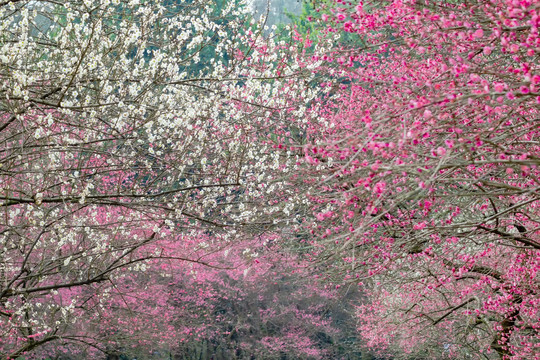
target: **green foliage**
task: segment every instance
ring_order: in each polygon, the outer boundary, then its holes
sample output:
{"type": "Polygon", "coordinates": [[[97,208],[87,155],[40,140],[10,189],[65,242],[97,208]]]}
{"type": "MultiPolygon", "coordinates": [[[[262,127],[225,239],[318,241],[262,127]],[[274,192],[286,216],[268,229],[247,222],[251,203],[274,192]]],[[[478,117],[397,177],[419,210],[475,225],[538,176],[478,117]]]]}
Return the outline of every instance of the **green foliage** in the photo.
{"type": "Polygon", "coordinates": [[[321,30],[319,26],[309,19],[315,18],[317,15],[316,9],[312,3],[307,1],[303,1],[301,14],[297,15],[285,10],[285,14],[290,20],[290,24],[286,24],[282,23],[277,25],[276,36],[278,41],[284,41],[288,43],[293,43],[293,33],[290,29],[296,30],[304,39],[307,38],[315,44],[321,34],[321,30]]]}
{"type": "MultiPolygon", "coordinates": [[[[316,44],[320,41],[321,37],[327,36],[326,29],[326,23],[320,20],[322,14],[327,14],[330,18],[334,18],[334,14],[328,10],[334,2],[328,0],[314,1],[308,1],[304,0],[302,6],[302,13],[297,15],[286,11],[285,13],[292,23],[288,24],[279,24],[277,30],[277,37],[280,41],[293,42],[294,30],[300,38],[311,40],[311,46],[305,48],[307,52],[313,49],[316,44]]],[[[340,34],[339,43],[345,45],[349,46],[353,45],[362,47],[364,44],[362,38],[356,34],[352,34],[341,30],[340,34]]]]}

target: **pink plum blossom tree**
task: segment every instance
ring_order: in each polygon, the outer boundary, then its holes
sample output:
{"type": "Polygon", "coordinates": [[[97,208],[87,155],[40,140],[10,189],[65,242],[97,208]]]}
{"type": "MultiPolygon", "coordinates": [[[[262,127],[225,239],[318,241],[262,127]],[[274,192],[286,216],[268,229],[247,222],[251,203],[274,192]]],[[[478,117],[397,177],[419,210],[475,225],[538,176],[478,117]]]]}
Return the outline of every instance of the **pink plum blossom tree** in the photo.
{"type": "MultiPolygon", "coordinates": [[[[320,85],[326,92],[307,112],[310,125],[305,141],[279,144],[301,155],[300,172],[290,179],[295,189],[302,189],[311,206],[311,217],[299,220],[298,230],[316,236],[311,243],[313,256],[333,265],[322,275],[340,281],[359,283],[369,300],[358,308],[360,331],[367,344],[400,358],[477,358],[530,359],[539,357],[540,243],[539,149],[540,70],[538,63],[540,14],[537,1],[420,1],[414,0],[341,2],[322,2],[313,21],[323,33],[304,60],[323,80],[320,85]]],[[[303,41],[309,48],[312,40],[303,41]]]]}

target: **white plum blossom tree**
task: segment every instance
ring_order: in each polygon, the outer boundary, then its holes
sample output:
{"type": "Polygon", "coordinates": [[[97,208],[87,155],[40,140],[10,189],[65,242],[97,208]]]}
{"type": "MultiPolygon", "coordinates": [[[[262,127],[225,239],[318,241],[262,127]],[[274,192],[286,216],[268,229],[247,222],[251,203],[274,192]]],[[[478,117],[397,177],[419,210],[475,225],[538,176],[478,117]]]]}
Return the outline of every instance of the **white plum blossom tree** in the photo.
{"type": "Polygon", "coordinates": [[[284,205],[278,200],[287,198],[279,175],[295,165],[294,154],[277,154],[257,139],[273,134],[281,125],[279,116],[310,79],[303,77],[301,67],[288,64],[288,47],[262,39],[260,26],[250,22],[245,5],[239,1],[109,1],[0,1],[0,210],[0,358],[15,358],[53,342],[95,346],[111,334],[93,333],[90,325],[84,325],[84,312],[101,312],[120,283],[129,277],[144,290],[144,277],[138,275],[163,260],[196,262],[219,267],[217,256],[209,264],[205,257],[271,226],[284,205]],[[262,196],[270,187],[275,193],[269,202],[262,196]]]}

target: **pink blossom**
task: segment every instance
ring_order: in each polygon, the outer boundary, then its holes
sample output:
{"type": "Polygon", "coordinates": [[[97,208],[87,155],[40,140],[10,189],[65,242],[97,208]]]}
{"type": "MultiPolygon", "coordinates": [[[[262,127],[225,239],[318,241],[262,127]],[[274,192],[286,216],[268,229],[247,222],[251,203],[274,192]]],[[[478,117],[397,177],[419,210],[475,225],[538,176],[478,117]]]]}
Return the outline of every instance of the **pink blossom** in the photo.
{"type": "Polygon", "coordinates": [[[478,29],[474,32],[473,37],[476,39],[482,38],[484,34],[483,30],[482,29],[478,29]]]}
{"type": "Polygon", "coordinates": [[[505,88],[505,84],[501,83],[494,83],[494,88],[496,92],[503,92],[505,88]]]}
{"type": "Polygon", "coordinates": [[[385,191],[386,187],[386,183],[384,182],[379,182],[374,186],[373,191],[377,194],[381,194],[385,191]]]}
{"type": "Polygon", "coordinates": [[[436,151],[437,155],[442,156],[446,154],[446,149],[443,147],[438,147],[436,151]]]}
{"type": "Polygon", "coordinates": [[[419,223],[418,223],[413,226],[414,231],[415,230],[419,230],[424,229],[427,225],[428,224],[424,221],[419,223]]]}

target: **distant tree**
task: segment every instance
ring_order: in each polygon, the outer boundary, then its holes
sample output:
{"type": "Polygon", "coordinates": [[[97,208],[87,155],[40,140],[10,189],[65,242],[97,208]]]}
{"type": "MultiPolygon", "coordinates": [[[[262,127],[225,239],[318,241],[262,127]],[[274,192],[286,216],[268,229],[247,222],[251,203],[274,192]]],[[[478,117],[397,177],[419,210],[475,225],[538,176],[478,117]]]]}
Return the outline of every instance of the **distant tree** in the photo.
{"type": "MultiPolygon", "coordinates": [[[[247,251],[237,252],[244,257],[253,257],[253,261],[249,267],[240,268],[236,271],[216,272],[202,266],[197,266],[196,275],[178,278],[178,285],[171,287],[179,306],[188,306],[192,310],[179,312],[177,321],[185,330],[179,352],[187,359],[198,359],[203,350],[209,358],[225,359],[229,358],[248,359],[320,359],[339,358],[352,349],[352,344],[340,344],[343,337],[355,327],[354,310],[340,310],[341,306],[347,306],[337,288],[318,282],[310,281],[310,265],[297,256],[284,253],[276,246],[279,239],[267,239],[267,245],[256,244],[247,251]],[[193,312],[200,314],[193,317],[193,312]]],[[[231,262],[235,254],[230,252],[226,255],[231,262]]]]}

